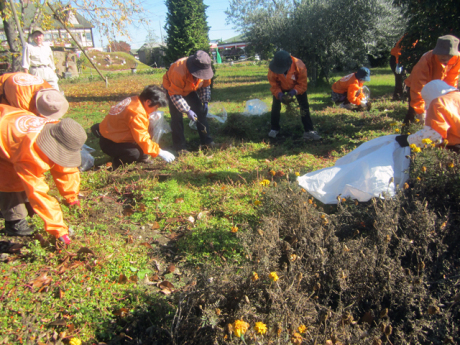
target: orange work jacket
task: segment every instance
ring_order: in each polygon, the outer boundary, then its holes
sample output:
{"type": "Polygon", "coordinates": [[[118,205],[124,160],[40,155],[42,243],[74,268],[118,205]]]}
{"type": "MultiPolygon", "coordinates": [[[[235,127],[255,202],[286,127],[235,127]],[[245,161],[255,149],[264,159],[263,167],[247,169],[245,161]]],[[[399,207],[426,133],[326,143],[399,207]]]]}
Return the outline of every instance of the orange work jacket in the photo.
{"type": "Polygon", "coordinates": [[[36,143],[37,136],[47,123],[58,122],[42,117],[38,117],[27,111],[6,105],[0,105],[0,192],[20,192],[24,190],[33,209],[44,221],[46,231],[58,238],[68,233],[68,227],[64,222],[60,205],[56,199],[48,195],[49,187],[45,181],[45,172],[50,171],[59,192],[69,203],[78,200],[80,181],[80,174],[78,168],[64,168],[54,163],[41,151],[36,143]]]}
{"type": "Polygon", "coordinates": [[[282,74],[277,74],[273,72],[269,69],[267,77],[269,82],[271,86],[270,90],[276,98],[280,92],[287,91],[294,89],[296,90],[298,95],[305,93],[307,89],[307,70],[305,65],[300,59],[290,56],[293,62],[291,66],[286,75],[282,74]]]}
{"type": "Polygon", "coordinates": [[[347,93],[347,98],[349,102],[356,105],[360,105],[362,100],[366,97],[362,91],[362,88],[364,84],[356,78],[355,73],[353,73],[346,76],[335,82],[332,86],[332,91],[340,94],[347,93]]]}
{"type": "Polygon", "coordinates": [[[199,79],[195,80],[193,76],[188,70],[186,65],[187,57],[180,59],[173,63],[163,77],[163,86],[168,92],[169,96],[176,95],[180,95],[184,97],[193,92],[197,91],[198,89],[210,86],[212,80],[205,80],[199,79]]]}
{"type": "Polygon", "coordinates": [[[401,41],[403,40],[404,36],[400,38],[400,39],[391,50],[390,53],[393,57],[394,55],[396,59],[396,63],[399,63],[399,57],[401,54],[401,41]]]}
{"type": "Polygon", "coordinates": [[[102,136],[116,143],[135,142],[139,145],[144,153],[154,157],[158,156],[160,149],[159,145],[152,140],[148,131],[149,123],[149,116],[137,95],[133,97],[128,97],[111,108],[106,116],[100,124],[99,130],[102,136]]]}
{"type": "Polygon", "coordinates": [[[444,81],[451,86],[457,88],[460,69],[460,56],[453,56],[446,65],[441,64],[436,55],[429,51],[422,56],[415,66],[414,66],[410,75],[405,81],[406,85],[410,88],[410,95],[411,99],[410,106],[413,107],[417,114],[421,114],[425,112],[425,103],[421,95],[422,88],[429,82],[433,80],[439,79],[444,81]]]}
{"type": "Polygon", "coordinates": [[[430,127],[440,134],[442,138],[448,140],[448,145],[455,145],[460,144],[460,91],[453,91],[434,99],[430,104],[426,114],[425,125],[430,127]]]}
{"type": "Polygon", "coordinates": [[[17,73],[11,73],[5,74],[0,77],[0,89],[1,95],[0,103],[9,105],[29,111],[39,116],[40,116],[36,107],[35,96],[38,91],[44,89],[52,88],[51,85],[40,77],[25,73],[19,72],[17,73]]]}

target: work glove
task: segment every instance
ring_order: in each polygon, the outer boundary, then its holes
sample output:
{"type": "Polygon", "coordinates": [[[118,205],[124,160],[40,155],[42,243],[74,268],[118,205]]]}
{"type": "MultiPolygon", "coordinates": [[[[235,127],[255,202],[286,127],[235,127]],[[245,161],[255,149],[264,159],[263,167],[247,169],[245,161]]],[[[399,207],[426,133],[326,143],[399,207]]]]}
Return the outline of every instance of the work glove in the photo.
{"type": "Polygon", "coordinates": [[[297,95],[297,91],[294,89],[293,89],[289,91],[288,94],[288,95],[292,97],[296,95],[297,95]]]}
{"type": "Polygon", "coordinates": [[[187,115],[190,120],[195,121],[197,120],[197,116],[195,112],[194,111],[190,109],[191,110],[187,111],[187,115]]]}
{"type": "Polygon", "coordinates": [[[74,207],[79,207],[81,206],[80,199],[79,201],[78,199],[74,201],[69,203],[69,205],[68,203],[69,208],[74,207]]]}
{"type": "Polygon", "coordinates": [[[400,136],[396,136],[395,139],[401,147],[405,147],[409,146],[408,137],[408,135],[398,135],[400,136]]]}
{"type": "Polygon", "coordinates": [[[65,245],[69,245],[71,243],[71,239],[69,237],[67,233],[66,235],[64,235],[60,237],[59,236],[59,240],[65,244],[65,245]]]}
{"type": "Polygon", "coordinates": [[[160,149],[158,156],[168,163],[170,163],[174,161],[175,160],[175,156],[169,152],[164,150],[160,149]]]}
{"type": "Polygon", "coordinates": [[[206,114],[208,114],[208,102],[204,102],[203,107],[205,115],[206,114]]]}
{"type": "Polygon", "coordinates": [[[281,103],[283,101],[284,93],[283,92],[279,92],[277,96],[277,97],[281,103]]]}

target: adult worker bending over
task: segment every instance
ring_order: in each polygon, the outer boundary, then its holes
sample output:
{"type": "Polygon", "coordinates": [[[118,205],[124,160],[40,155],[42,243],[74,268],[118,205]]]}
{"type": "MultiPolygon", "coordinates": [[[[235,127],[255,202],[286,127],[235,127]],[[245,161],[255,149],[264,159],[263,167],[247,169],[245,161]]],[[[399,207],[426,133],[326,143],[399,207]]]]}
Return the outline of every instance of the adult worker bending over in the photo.
{"type": "Polygon", "coordinates": [[[114,170],[122,164],[127,164],[135,162],[151,163],[151,157],[160,157],[169,163],[175,160],[174,155],[160,148],[159,145],[152,140],[148,131],[149,123],[149,114],[156,111],[160,107],[165,107],[167,103],[165,93],[159,86],[151,85],[145,88],[139,96],[128,97],[110,109],[108,114],[100,124],[99,129],[100,135],[100,147],[103,152],[112,157],[112,166],[114,170]]]}
{"type": "Polygon", "coordinates": [[[358,109],[363,107],[364,105],[369,106],[368,104],[365,104],[365,95],[363,91],[364,82],[370,82],[370,70],[365,67],[360,67],[357,72],[348,75],[335,82],[332,86],[332,90],[331,97],[334,102],[342,108],[352,110],[354,105],[358,106],[358,109]]]}
{"type": "Polygon", "coordinates": [[[59,122],[37,116],[29,112],[6,105],[0,105],[0,208],[5,220],[5,232],[11,236],[24,236],[31,235],[35,230],[28,225],[26,218],[28,211],[25,204],[29,202],[34,212],[38,214],[44,221],[46,231],[66,244],[70,243],[67,226],[64,222],[63,217],[58,201],[54,198],[48,195],[49,187],[45,181],[45,173],[49,170],[59,192],[69,205],[79,205],[78,197],[80,181],[80,175],[77,167],[81,164],[81,149],[86,140],[86,134],[83,128],[74,120],[67,118],[59,122]]]}
{"type": "Polygon", "coordinates": [[[311,119],[307,95],[307,70],[305,64],[299,59],[292,56],[286,51],[281,50],[276,52],[273,59],[269,65],[268,79],[271,86],[271,92],[273,96],[271,115],[271,129],[267,136],[271,137],[275,139],[280,130],[280,118],[281,104],[286,97],[286,92],[288,96],[297,98],[301,112],[301,119],[304,129],[303,139],[308,140],[320,140],[321,138],[316,131],[313,130],[313,124],[311,119]]]}
{"type": "Polygon", "coordinates": [[[183,114],[186,114],[190,120],[197,121],[197,127],[200,139],[201,145],[214,146],[213,140],[209,135],[209,127],[207,122],[208,104],[211,98],[211,91],[210,86],[213,73],[211,66],[211,59],[205,51],[198,50],[194,55],[182,58],[173,63],[167,72],[163,77],[163,86],[168,92],[168,100],[171,119],[172,138],[174,147],[177,152],[187,151],[187,146],[184,134],[183,114]]]}
{"type": "Polygon", "coordinates": [[[456,36],[449,35],[438,37],[436,46],[433,50],[428,52],[423,55],[413,68],[409,77],[405,80],[405,84],[410,88],[409,97],[409,108],[404,121],[405,125],[413,121],[416,115],[422,121],[425,114],[425,103],[421,94],[422,88],[430,81],[438,79],[442,80],[452,87],[457,88],[458,82],[458,78],[460,71],[460,60],[458,48],[459,40],[456,36]]]}
{"type": "Polygon", "coordinates": [[[60,118],[67,112],[69,105],[64,96],[58,91],[52,88],[51,85],[40,77],[25,73],[20,72],[16,73],[10,73],[0,76],[0,90],[2,93],[0,99],[0,103],[10,105],[14,107],[29,111],[38,116],[43,116],[56,119],[60,118]]]}

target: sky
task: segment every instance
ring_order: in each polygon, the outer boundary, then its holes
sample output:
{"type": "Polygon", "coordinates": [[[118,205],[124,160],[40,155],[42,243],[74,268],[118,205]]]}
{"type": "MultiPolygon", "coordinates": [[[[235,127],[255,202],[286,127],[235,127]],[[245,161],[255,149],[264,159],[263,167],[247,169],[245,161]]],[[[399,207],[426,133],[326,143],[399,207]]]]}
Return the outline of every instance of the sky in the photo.
{"type": "MultiPolygon", "coordinates": [[[[129,29],[131,41],[120,36],[117,40],[123,40],[130,44],[132,49],[139,49],[145,42],[149,29],[154,31],[155,35],[161,40],[162,34],[164,41],[166,33],[164,29],[166,19],[167,9],[165,4],[165,0],[143,0],[145,10],[151,12],[148,16],[150,19],[149,28],[130,26],[129,29]]],[[[226,25],[226,16],[224,12],[229,6],[229,0],[204,0],[204,4],[209,6],[206,11],[208,18],[208,24],[210,27],[209,36],[210,40],[221,39],[225,40],[232,37],[239,35],[238,31],[234,30],[231,24],[226,25]]],[[[101,47],[101,38],[97,29],[93,29],[94,41],[96,47],[101,47]]],[[[103,46],[107,46],[107,40],[103,38],[103,46]]]]}

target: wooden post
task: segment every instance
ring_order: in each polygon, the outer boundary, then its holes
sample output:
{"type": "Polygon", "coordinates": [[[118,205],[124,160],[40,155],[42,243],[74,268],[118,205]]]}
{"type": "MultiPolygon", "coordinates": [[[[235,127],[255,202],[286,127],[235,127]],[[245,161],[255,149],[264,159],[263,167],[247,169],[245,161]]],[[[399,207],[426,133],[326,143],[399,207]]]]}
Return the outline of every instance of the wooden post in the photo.
{"type": "Polygon", "coordinates": [[[106,87],[108,87],[108,78],[103,76],[103,75],[97,67],[86,53],[85,51],[69,30],[63,21],[57,13],[50,4],[49,1],[47,4],[52,11],[55,15],[55,16],[63,26],[64,28],[69,34],[83,53],[87,58],[88,60],[93,66],[101,77],[105,82],[106,83],[106,87]]]}

